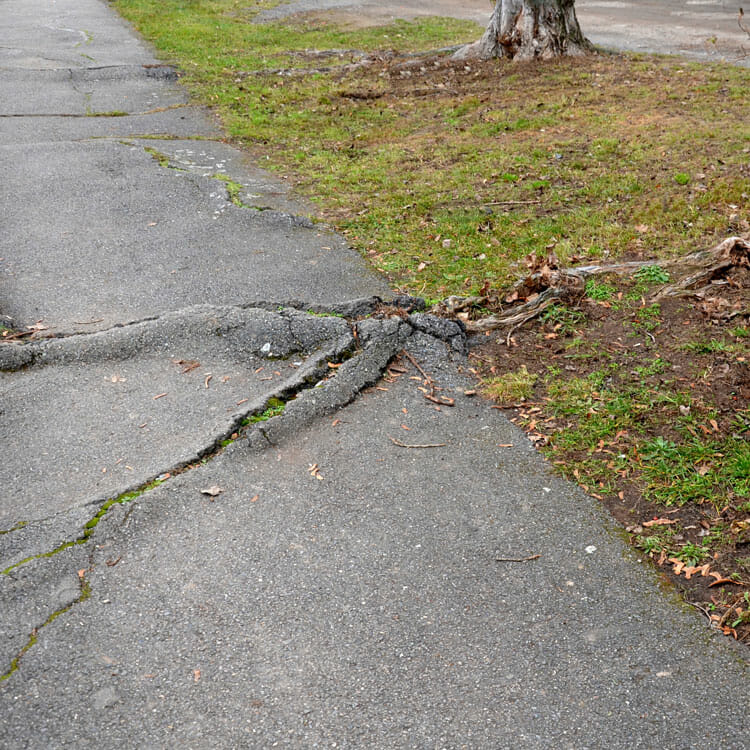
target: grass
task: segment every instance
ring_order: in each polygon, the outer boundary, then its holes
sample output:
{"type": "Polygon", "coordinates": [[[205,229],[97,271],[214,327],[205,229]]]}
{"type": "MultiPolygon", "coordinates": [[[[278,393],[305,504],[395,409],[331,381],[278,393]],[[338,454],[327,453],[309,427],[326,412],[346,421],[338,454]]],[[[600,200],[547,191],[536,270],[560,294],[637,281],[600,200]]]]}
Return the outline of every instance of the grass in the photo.
{"type": "Polygon", "coordinates": [[[534,385],[538,379],[537,375],[528,372],[527,367],[523,365],[516,371],[507,373],[484,381],[482,391],[502,405],[514,404],[526,400],[532,395],[534,385]]]}
{"type": "Polygon", "coordinates": [[[525,255],[553,250],[561,260],[593,260],[630,254],[672,256],[709,245],[725,234],[734,206],[746,203],[750,182],[747,166],[750,70],[695,64],[676,59],[618,56],[523,65],[495,62],[465,66],[438,57],[406,70],[378,64],[346,73],[341,66],[356,58],[350,54],[322,60],[308,51],[338,49],[412,51],[439,48],[478,37],[479,27],[465,22],[431,18],[345,32],[323,22],[252,23],[254,8],[232,0],[119,0],[117,6],[156,46],[160,54],[184,70],[183,80],[197,100],[215,106],[231,136],[291,179],[396,287],[432,298],[477,291],[486,281],[502,289],[517,273],[525,255]],[[340,71],[291,76],[259,74],[281,68],[317,68],[325,64],[340,71]]]}

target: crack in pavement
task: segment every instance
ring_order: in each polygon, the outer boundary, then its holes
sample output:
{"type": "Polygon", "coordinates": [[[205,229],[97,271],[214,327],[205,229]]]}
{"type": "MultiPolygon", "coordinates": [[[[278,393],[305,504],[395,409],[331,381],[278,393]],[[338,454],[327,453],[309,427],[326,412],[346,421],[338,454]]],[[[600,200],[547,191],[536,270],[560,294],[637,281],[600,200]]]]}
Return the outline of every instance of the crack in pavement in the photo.
{"type": "MultiPolygon", "coordinates": [[[[174,110],[190,108],[194,105],[187,103],[161,106],[141,111],[110,111],[75,113],[0,113],[0,119],[23,118],[94,118],[99,117],[106,118],[135,117],[152,115],[174,110]]],[[[174,136],[174,139],[185,139],[190,136],[174,136]]],[[[196,140],[207,139],[202,136],[193,136],[196,140]]],[[[136,138],[145,137],[152,138],[156,136],[141,136],[137,135],[136,138]]],[[[86,92],[79,92],[84,95],[91,95],[86,92]]]]}
{"type": "MultiPolygon", "coordinates": [[[[352,332],[351,341],[320,352],[318,357],[299,369],[304,377],[295,384],[285,383],[268,394],[262,403],[240,413],[224,433],[215,437],[192,457],[170,467],[158,475],[103,502],[93,501],[85,504],[98,506],[93,516],[84,524],[76,538],[67,540],[53,548],[15,561],[0,572],[1,576],[9,576],[24,566],[37,560],[52,557],[73,547],[87,544],[100,523],[114,507],[127,504],[157,488],[172,478],[210,462],[243,438],[250,450],[260,452],[281,442],[317,418],[346,406],[366,387],[378,381],[390,361],[400,352],[412,333],[419,331],[445,341],[454,349],[458,349],[456,337],[463,339],[464,334],[460,326],[453,322],[417,313],[407,317],[370,318],[348,323],[352,332]],[[277,400],[285,405],[284,413],[265,418],[268,404],[277,400]]],[[[11,660],[8,670],[0,676],[0,681],[7,679],[17,670],[24,655],[36,644],[38,632],[90,595],[90,587],[81,574],[81,595],[74,601],[52,612],[41,625],[34,626],[25,644],[11,660]]],[[[297,346],[304,349],[306,329],[297,317],[283,319],[290,336],[297,346]]],[[[6,532],[19,531],[29,523],[21,521],[6,532]]],[[[60,342],[70,348],[78,342],[71,337],[60,342]]],[[[88,335],[103,338],[101,333],[88,335]]]]}
{"type": "Polygon", "coordinates": [[[53,623],[57,618],[71,610],[74,606],[87,600],[91,594],[91,588],[84,575],[80,575],[80,593],[79,597],[69,604],[51,613],[44,622],[38,626],[33,628],[28,639],[15,656],[11,660],[8,668],[4,673],[0,673],[0,683],[9,679],[20,667],[21,661],[24,655],[37,643],[39,632],[49,625],[53,623]]]}

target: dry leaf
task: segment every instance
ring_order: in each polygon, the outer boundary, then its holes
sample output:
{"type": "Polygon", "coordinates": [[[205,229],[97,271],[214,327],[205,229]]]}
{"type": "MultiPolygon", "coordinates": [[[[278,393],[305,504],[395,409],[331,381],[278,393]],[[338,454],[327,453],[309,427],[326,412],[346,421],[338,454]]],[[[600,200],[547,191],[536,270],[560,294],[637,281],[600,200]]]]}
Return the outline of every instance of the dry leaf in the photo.
{"type": "Polygon", "coordinates": [[[213,498],[220,494],[225,490],[215,485],[208,488],[200,490],[200,492],[213,498]]]}
{"type": "Polygon", "coordinates": [[[194,670],[193,671],[193,679],[196,684],[200,679],[201,677],[201,671],[200,669],[196,669],[194,670]]]}
{"type": "Polygon", "coordinates": [[[667,525],[677,523],[677,521],[673,519],[658,518],[650,521],[644,522],[641,524],[645,527],[657,526],[662,525],[667,525]]]}

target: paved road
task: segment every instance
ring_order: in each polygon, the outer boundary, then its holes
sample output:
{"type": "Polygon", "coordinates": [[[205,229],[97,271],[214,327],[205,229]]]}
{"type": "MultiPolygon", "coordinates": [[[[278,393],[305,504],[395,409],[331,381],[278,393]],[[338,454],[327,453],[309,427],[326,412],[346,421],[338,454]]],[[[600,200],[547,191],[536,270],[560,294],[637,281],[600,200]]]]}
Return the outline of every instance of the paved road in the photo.
{"type": "Polygon", "coordinates": [[[594,501],[552,474],[522,433],[486,403],[466,394],[465,339],[459,325],[421,314],[404,298],[401,315],[372,315],[389,290],[335,234],[309,222],[280,182],[225,145],[207,113],[187,105],[171,73],[100,0],[0,0],[0,153],[3,167],[0,251],[0,312],[38,330],[33,341],[0,344],[0,431],[3,445],[0,558],[0,744],[4,748],[379,748],[744,748],[748,734],[746,653],[708,630],[631,552],[594,501]],[[243,184],[245,208],[233,204],[218,173],[243,184]]]}

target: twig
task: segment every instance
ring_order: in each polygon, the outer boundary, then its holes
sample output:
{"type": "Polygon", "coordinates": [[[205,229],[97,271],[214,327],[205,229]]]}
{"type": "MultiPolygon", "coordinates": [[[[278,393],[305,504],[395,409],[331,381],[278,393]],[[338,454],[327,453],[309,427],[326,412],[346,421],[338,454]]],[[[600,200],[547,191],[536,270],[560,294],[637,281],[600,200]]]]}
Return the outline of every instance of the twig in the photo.
{"type": "Polygon", "coordinates": [[[483,203],[482,205],[486,206],[507,205],[530,205],[539,204],[542,202],[539,200],[505,200],[501,201],[496,201],[483,203]]]}
{"type": "Polygon", "coordinates": [[[495,558],[495,562],[525,562],[534,560],[541,557],[540,553],[526,557],[522,558],[507,558],[505,557],[495,558]]]}
{"type": "Polygon", "coordinates": [[[404,350],[404,354],[407,358],[414,366],[427,382],[433,383],[432,379],[419,364],[412,355],[408,352],[404,350]]]}
{"type": "Polygon", "coordinates": [[[412,363],[424,379],[425,385],[429,387],[430,392],[424,394],[425,399],[437,404],[451,407],[455,405],[455,400],[453,399],[436,395],[437,385],[431,376],[427,374],[424,370],[410,353],[404,350],[404,354],[408,360],[412,363]]]}
{"type": "Polygon", "coordinates": [[[705,615],[708,621],[708,624],[710,627],[714,627],[714,624],[708,611],[708,610],[693,602],[688,601],[687,603],[697,609],[705,615]]]}
{"type": "Polygon", "coordinates": [[[400,447],[411,449],[417,449],[434,448],[445,447],[448,445],[444,443],[438,444],[406,444],[394,438],[389,435],[388,436],[392,443],[400,447]]]}

